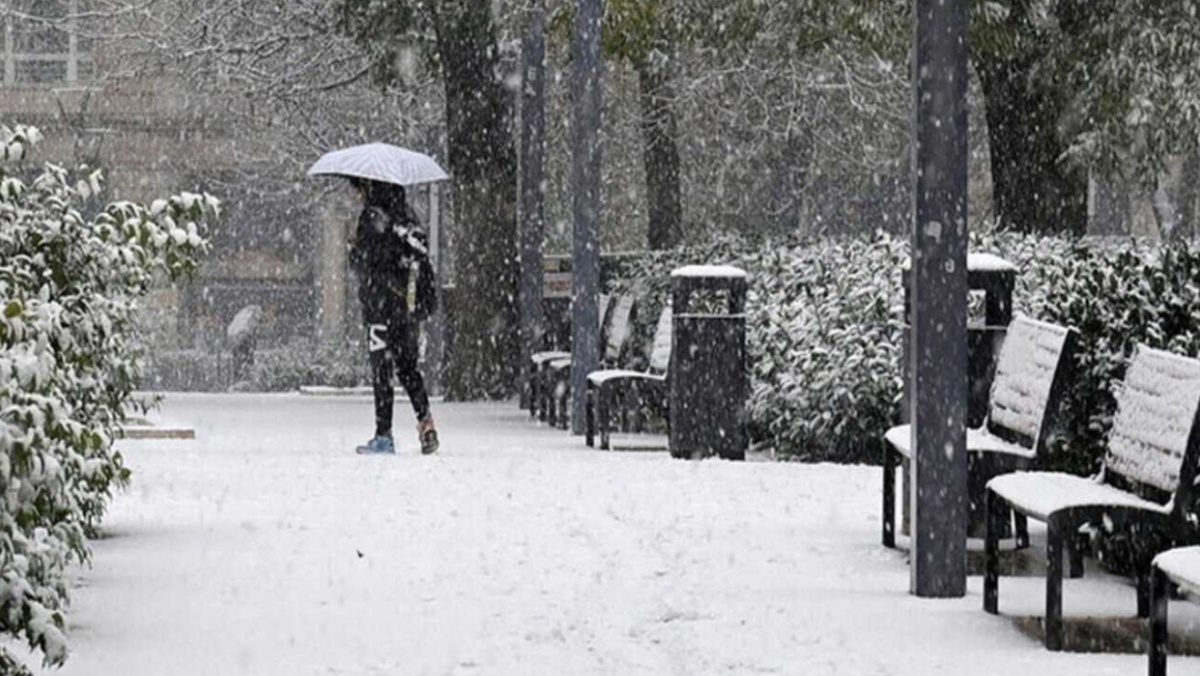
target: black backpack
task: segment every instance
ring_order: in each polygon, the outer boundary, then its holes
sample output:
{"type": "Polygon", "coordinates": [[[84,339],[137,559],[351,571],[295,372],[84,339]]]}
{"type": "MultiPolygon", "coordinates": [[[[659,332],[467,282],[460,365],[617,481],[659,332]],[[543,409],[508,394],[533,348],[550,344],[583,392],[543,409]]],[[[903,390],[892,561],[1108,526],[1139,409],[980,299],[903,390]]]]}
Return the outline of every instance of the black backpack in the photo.
{"type": "MultiPolygon", "coordinates": [[[[415,307],[409,307],[410,311],[418,321],[424,321],[434,314],[437,308],[437,293],[435,272],[429,254],[419,256],[416,260],[417,275],[416,282],[416,300],[415,307]]],[[[408,274],[412,274],[411,267],[408,274]]]]}

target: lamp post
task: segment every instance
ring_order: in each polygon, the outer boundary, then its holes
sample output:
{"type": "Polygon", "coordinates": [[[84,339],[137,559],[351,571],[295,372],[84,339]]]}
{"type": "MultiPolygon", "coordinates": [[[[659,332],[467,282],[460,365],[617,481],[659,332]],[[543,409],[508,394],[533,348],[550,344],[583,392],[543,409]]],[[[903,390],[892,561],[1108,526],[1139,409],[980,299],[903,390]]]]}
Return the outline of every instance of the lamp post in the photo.
{"type": "Polygon", "coordinates": [[[914,0],[914,44],[913,59],[914,104],[913,138],[914,212],[911,277],[912,325],[910,394],[913,447],[911,593],[923,597],[962,597],[966,590],[967,457],[965,448],[968,389],[967,333],[967,104],[967,0],[914,0]]]}
{"type": "Polygon", "coordinates": [[[572,178],[574,215],[573,246],[572,358],[571,385],[573,394],[572,431],[576,435],[584,433],[586,375],[598,366],[599,358],[598,316],[599,270],[599,245],[598,236],[601,208],[600,180],[603,67],[600,56],[600,37],[603,0],[578,0],[575,19],[574,54],[572,69],[572,178]]]}
{"type": "Polygon", "coordinates": [[[521,377],[519,396],[523,405],[529,406],[528,371],[531,367],[531,354],[537,350],[536,343],[543,333],[542,268],[544,225],[545,183],[545,48],[544,31],[545,13],[543,0],[529,0],[526,30],[522,45],[522,80],[520,112],[521,131],[520,160],[520,285],[519,289],[521,345],[521,363],[518,373],[521,377]]]}

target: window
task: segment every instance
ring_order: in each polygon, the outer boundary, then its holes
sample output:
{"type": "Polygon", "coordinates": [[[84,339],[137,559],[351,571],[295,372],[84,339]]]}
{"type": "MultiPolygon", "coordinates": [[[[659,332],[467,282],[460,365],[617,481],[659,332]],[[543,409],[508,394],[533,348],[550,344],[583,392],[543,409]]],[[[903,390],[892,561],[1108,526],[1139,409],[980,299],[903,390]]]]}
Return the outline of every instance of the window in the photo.
{"type": "Polygon", "coordinates": [[[79,34],[78,23],[81,7],[86,0],[0,0],[0,13],[3,17],[3,84],[7,86],[22,86],[76,82],[89,80],[92,72],[91,40],[79,34]]]}

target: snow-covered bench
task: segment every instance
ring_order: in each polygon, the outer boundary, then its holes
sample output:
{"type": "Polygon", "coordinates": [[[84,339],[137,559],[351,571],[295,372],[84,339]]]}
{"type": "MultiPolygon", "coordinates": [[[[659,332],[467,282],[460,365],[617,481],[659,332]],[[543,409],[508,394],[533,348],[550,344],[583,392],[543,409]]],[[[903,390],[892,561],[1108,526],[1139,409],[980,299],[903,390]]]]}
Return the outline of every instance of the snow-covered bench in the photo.
{"type": "MultiPolygon", "coordinates": [[[[1030,469],[1044,452],[1052,417],[1048,414],[1057,408],[1069,382],[1077,332],[1019,315],[1010,323],[998,357],[988,405],[988,416],[982,428],[968,430],[966,443],[973,474],[971,503],[982,505],[983,487],[989,479],[1001,474],[1030,469]]],[[[895,469],[902,460],[911,460],[912,429],[910,424],[890,428],[885,435],[883,466],[882,543],[888,547],[895,547],[895,469]]],[[[1018,546],[1028,545],[1024,519],[1017,518],[1018,546]]]]}
{"type": "Polygon", "coordinates": [[[653,339],[650,345],[648,370],[644,372],[620,369],[606,369],[588,373],[586,391],[586,444],[593,447],[597,429],[599,433],[601,449],[609,449],[609,431],[611,414],[616,402],[615,394],[623,388],[634,387],[638,392],[638,401],[643,401],[648,397],[664,407],[667,399],[666,384],[667,371],[670,365],[672,336],[672,310],[668,304],[660,313],[653,339]]]}
{"type": "MultiPolygon", "coordinates": [[[[540,410],[542,399],[541,391],[543,384],[545,366],[552,361],[570,357],[570,352],[557,350],[544,350],[532,353],[529,366],[528,385],[530,395],[529,408],[531,417],[538,417],[540,412],[544,418],[544,410],[540,410]]],[[[598,299],[599,321],[602,334],[605,324],[605,320],[611,301],[611,296],[607,294],[601,294],[598,299]]]]}
{"type": "MultiPolygon", "coordinates": [[[[542,416],[550,425],[565,427],[567,421],[566,400],[569,389],[567,383],[572,362],[570,355],[550,360],[543,366],[540,379],[542,400],[541,405],[542,416]]],[[[601,364],[609,365],[618,363],[633,332],[633,319],[635,307],[634,296],[622,295],[617,298],[608,321],[603,325],[600,337],[604,347],[601,364]]]]}
{"type": "Polygon", "coordinates": [[[1188,515],[1200,443],[1200,361],[1138,345],[1117,394],[1117,406],[1101,472],[1093,479],[1060,473],[1036,472],[1001,475],[987,484],[984,593],[984,610],[995,615],[998,611],[998,539],[1009,509],[1047,524],[1047,565],[1045,625],[1045,646],[1052,651],[1062,649],[1062,556],[1065,543],[1086,527],[1105,534],[1120,533],[1128,537],[1137,576],[1139,617],[1146,617],[1150,611],[1150,561],[1156,553],[1196,536],[1188,515]]]}
{"type": "Polygon", "coordinates": [[[1168,638],[1168,601],[1172,585],[1177,586],[1183,591],[1195,598],[1200,598],[1200,546],[1189,546],[1170,550],[1159,555],[1153,560],[1149,658],[1148,676],[1166,676],[1166,662],[1168,638]]]}

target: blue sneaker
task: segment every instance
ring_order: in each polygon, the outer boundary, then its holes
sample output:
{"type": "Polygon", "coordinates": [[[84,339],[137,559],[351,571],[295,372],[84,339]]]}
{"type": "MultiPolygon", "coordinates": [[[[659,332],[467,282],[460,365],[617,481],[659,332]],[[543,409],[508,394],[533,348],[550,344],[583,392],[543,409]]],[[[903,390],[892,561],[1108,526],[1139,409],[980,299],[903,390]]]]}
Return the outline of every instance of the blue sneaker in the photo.
{"type": "Polygon", "coordinates": [[[361,454],[395,454],[395,448],[393,439],[391,435],[377,435],[364,445],[361,445],[356,448],[356,453],[361,454]]]}

